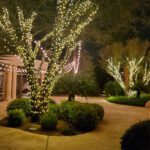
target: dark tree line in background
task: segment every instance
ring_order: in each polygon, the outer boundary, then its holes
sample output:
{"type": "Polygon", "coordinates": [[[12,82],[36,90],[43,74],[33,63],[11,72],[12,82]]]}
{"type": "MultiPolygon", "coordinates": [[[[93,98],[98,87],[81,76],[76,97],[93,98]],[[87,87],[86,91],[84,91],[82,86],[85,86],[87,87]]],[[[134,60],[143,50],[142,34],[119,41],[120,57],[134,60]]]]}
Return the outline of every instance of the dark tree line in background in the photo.
{"type": "MultiPolygon", "coordinates": [[[[111,77],[106,74],[103,69],[99,67],[99,50],[105,46],[118,42],[126,43],[130,39],[134,38],[138,38],[142,40],[150,40],[150,0],[113,0],[115,1],[109,0],[94,0],[95,4],[99,6],[99,10],[95,19],[88,27],[85,31],[81,38],[84,42],[84,47],[88,52],[93,59],[93,62],[95,66],[95,71],[97,79],[102,89],[105,82],[106,83],[111,77]]],[[[16,20],[16,11],[15,9],[17,5],[21,6],[27,16],[31,14],[32,11],[38,11],[38,17],[35,22],[34,27],[34,33],[36,33],[37,39],[43,35],[46,32],[50,31],[52,27],[54,21],[54,17],[56,12],[55,8],[56,4],[56,0],[0,0],[0,9],[4,6],[8,8],[11,12],[12,16],[12,20],[16,20]]],[[[4,44],[2,39],[0,39],[0,55],[7,53],[16,52],[12,50],[10,45],[10,50],[4,50],[4,44]]],[[[3,38],[3,33],[0,33],[1,35],[0,37],[3,38]]],[[[148,54],[150,48],[147,51],[148,54]]]]}

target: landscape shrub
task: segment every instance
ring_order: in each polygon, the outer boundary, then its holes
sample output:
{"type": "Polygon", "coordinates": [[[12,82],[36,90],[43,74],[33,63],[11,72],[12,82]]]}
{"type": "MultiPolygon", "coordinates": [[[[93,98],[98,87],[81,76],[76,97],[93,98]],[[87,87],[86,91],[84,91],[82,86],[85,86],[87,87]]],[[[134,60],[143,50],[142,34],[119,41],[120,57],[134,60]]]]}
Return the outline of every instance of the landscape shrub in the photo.
{"type": "Polygon", "coordinates": [[[136,96],[114,96],[107,98],[108,101],[114,103],[122,104],[126,105],[137,106],[144,107],[146,103],[150,100],[150,94],[142,94],[140,98],[136,98],[136,96]]]}
{"type": "Polygon", "coordinates": [[[120,95],[124,95],[124,91],[123,90],[120,86],[116,81],[108,81],[104,86],[104,90],[106,95],[109,96],[115,96],[120,95]]]}
{"type": "Polygon", "coordinates": [[[72,101],[70,102],[66,101],[68,102],[63,102],[60,107],[60,113],[63,119],[71,123],[77,128],[82,131],[89,131],[95,129],[97,126],[99,121],[101,121],[104,115],[104,109],[100,106],[97,104],[83,103],[72,101]]]}
{"type": "Polygon", "coordinates": [[[26,98],[20,98],[18,99],[17,99],[11,102],[10,103],[7,108],[7,112],[11,111],[9,110],[22,109],[26,116],[29,116],[31,112],[31,100],[26,98]]]}
{"type": "Polygon", "coordinates": [[[98,118],[97,111],[92,106],[84,104],[76,104],[78,105],[73,105],[72,109],[69,110],[69,119],[72,124],[78,129],[82,131],[89,131],[95,129],[97,127],[99,120],[99,116],[98,118]]]}
{"type": "Polygon", "coordinates": [[[150,120],[145,120],[147,121],[143,121],[136,124],[129,128],[125,133],[121,139],[121,149],[124,150],[150,150],[150,120]]]}
{"type": "Polygon", "coordinates": [[[69,120],[69,110],[72,109],[73,105],[77,105],[78,103],[79,102],[71,101],[64,101],[66,102],[62,102],[60,106],[60,116],[62,120],[67,120],[65,121],[69,120]]]}
{"type": "Polygon", "coordinates": [[[78,131],[73,128],[69,127],[68,128],[64,128],[61,133],[64,135],[69,135],[67,136],[73,135],[77,135],[78,133],[78,131]]]}
{"type": "Polygon", "coordinates": [[[49,106],[49,111],[53,111],[54,113],[59,114],[59,105],[57,104],[50,103],[49,106]]]}
{"type": "Polygon", "coordinates": [[[10,110],[8,113],[8,125],[12,127],[16,127],[20,126],[25,122],[26,118],[24,113],[22,109],[13,109],[15,110],[10,110]]]}
{"type": "Polygon", "coordinates": [[[56,128],[57,122],[57,114],[52,111],[50,111],[46,113],[41,117],[40,121],[41,125],[41,126],[43,130],[52,130],[56,128]]]}
{"type": "Polygon", "coordinates": [[[97,113],[97,114],[100,122],[103,118],[104,116],[104,108],[101,106],[97,104],[91,104],[89,105],[93,106],[97,113]]]}

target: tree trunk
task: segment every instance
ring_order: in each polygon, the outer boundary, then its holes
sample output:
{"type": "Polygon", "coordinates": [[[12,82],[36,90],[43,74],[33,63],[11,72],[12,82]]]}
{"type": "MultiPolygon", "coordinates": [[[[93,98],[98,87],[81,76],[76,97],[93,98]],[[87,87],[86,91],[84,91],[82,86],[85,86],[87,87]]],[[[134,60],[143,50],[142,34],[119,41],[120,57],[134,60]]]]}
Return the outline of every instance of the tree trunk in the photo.
{"type": "Polygon", "coordinates": [[[136,97],[139,98],[140,98],[141,92],[141,90],[137,90],[137,94],[136,97]]]}

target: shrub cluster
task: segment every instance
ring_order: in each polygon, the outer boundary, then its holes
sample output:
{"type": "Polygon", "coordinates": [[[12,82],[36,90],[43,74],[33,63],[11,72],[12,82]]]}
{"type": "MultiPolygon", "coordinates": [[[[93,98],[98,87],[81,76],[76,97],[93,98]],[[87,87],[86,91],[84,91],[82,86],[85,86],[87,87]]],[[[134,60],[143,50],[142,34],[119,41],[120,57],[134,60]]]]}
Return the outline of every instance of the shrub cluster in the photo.
{"type": "Polygon", "coordinates": [[[150,120],[145,120],[147,121],[143,121],[136,124],[129,128],[125,133],[121,139],[121,149],[124,150],[149,150],[150,148],[150,120]]]}
{"type": "MultiPolygon", "coordinates": [[[[58,118],[66,121],[71,124],[76,128],[82,131],[89,131],[95,129],[100,121],[102,120],[104,115],[104,111],[103,107],[102,107],[97,104],[82,103],[73,101],[70,102],[66,101],[68,102],[64,102],[60,105],[59,105],[55,103],[49,103],[49,111],[41,116],[39,120],[40,120],[40,122],[42,129],[47,130],[51,130],[56,128],[58,118]]],[[[30,115],[32,120],[32,118],[34,118],[31,114],[31,104],[29,99],[19,99],[12,101],[9,105],[7,109],[9,118],[9,125],[15,127],[22,125],[25,119],[26,119],[25,115],[30,115]]],[[[76,132],[73,128],[67,128],[63,130],[63,134],[69,135],[73,135],[77,133],[76,132]]]]}
{"type": "Polygon", "coordinates": [[[24,115],[29,116],[31,112],[31,100],[26,98],[19,98],[21,99],[17,99],[13,101],[9,104],[7,108],[7,112],[11,111],[12,110],[18,109],[22,109],[22,111],[26,114],[24,115]]]}
{"type": "Polygon", "coordinates": [[[22,109],[13,109],[15,110],[10,110],[8,113],[8,125],[12,127],[16,127],[20,126],[25,122],[26,118],[24,112],[23,113],[22,109]]]}
{"type": "Polygon", "coordinates": [[[89,131],[95,129],[97,127],[99,120],[103,119],[104,111],[100,106],[98,109],[98,105],[86,103],[72,102],[64,102],[60,107],[60,112],[62,116],[62,118],[68,121],[73,124],[76,128],[82,131],[89,131]]]}

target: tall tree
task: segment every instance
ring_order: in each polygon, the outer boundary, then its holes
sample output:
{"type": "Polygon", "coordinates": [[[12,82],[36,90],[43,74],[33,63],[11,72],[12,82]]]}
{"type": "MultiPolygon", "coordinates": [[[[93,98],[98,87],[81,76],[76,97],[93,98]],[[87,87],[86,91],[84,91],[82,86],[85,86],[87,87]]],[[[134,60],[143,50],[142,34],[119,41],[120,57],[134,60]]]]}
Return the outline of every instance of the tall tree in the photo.
{"type": "Polygon", "coordinates": [[[120,43],[115,43],[111,45],[107,46],[100,51],[101,59],[101,65],[106,71],[108,73],[118,82],[127,95],[132,94],[131,89],[135,84],[137,82],[140,71],[143,75],[142,81],[145,85],[149,84],[149,78],[150,80],[149,71],[149,67],[146,60],[146,58],[144,62],[145,55],[150,42],[146,41],[142,41],[138,39],[134,39],[130,40],[125,44],[118,42],[120,43]],[[146,68],[143,70],[142,72],[142,68],[146,68]]]}
{"type": "Polygon", "coordinates": [[[73,69],[70,73],[65,74],[64,76],[59,79],[54,89],[54,94],[59,95],[63,94],[68,95],[68,100],[75,100],[75,95],[80,95],[85,97],[89,96],[93,96],[98,95],[100,94],[100,90],[97,83],[95,79],[94,66],[89,55],[84,51],[82,49],[81,56],[81,57],[79,65],[79,70],[76,74],[73,69]]]}
{"type": "Polygon", "coordinates": [[[7,40],[11,41],[22,59],[27,72],[27,79],[29,83],[31,89],[30,93],[32,101],[31,100],[32,110],[32,114],[37,116],[48,111],[48,99],[57,80],[61,77],[64,72],[64,67],[69,57],[76,45],[76,41],[83,30],[92,20],[95,15],[97,11],[97,7],[89,0],[80,1],[70,0],[57,0],[57,14],[53,28],[53,30],[45,35],[38,41],[34,41],[35,39],[34,34],[32,29],[33,27],[33,23],[38,13],[33,12],[29,18],[24,14],[23,10],[18,7],[17,10],[18,23],[17,21],[18,28],[15,28],[16,22],[14,23],[12,22],[10,14],[7,8],[2,8],[2,14],[0,17],[0,26],[3,31],[7,34],[7,40]],[[40,50],[43,43],[49,39],[51,44],[50,47],[50,51],[48,48],[48,52],[50,52],[50,59],[46,62],[48,62],[48,66],[43,83],[40,86],[38,73],[34,67],[34,63],[39,50],[40,50]],[[62,54],[65,50],[65,52],[62,59],[62,54]]]}

